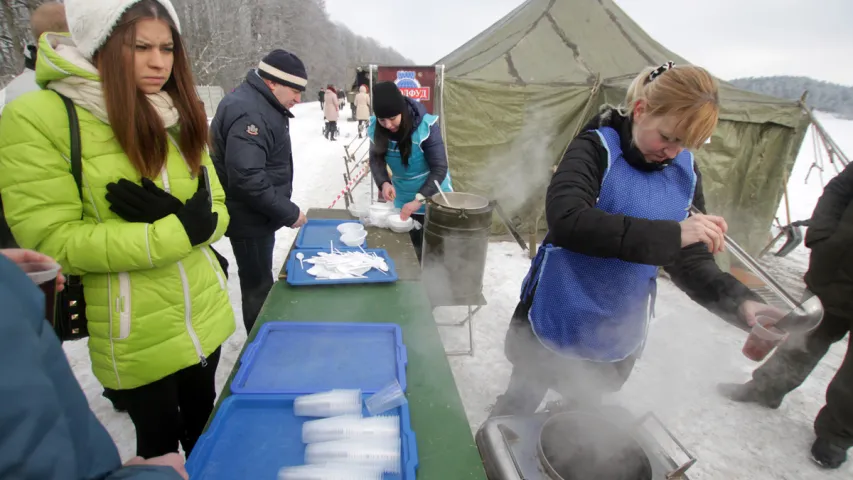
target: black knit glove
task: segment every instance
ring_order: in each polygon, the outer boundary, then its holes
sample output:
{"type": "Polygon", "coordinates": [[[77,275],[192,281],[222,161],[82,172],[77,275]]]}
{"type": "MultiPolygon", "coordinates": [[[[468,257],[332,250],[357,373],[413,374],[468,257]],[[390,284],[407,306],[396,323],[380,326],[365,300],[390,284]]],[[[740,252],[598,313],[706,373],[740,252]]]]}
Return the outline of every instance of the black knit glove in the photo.
{"type": "Polygon", "coordinates": [[[198,188],[196,192],[176,214],[183,226],[193,247],[204,242],[212,236],[216,229],[218,218],[218,214],[212,211],[212,206],[210,196],[207,190],[204,177],[200,174],[198,188]]]}
{"type": "Polygon", "coordinates": [[[141,186],[126,179],[121,179],[116,183],[109,183],[106,187],[107,193],[105,197],[110,204],[110,210],[128,222],[153,223],[169,215],[177,213],[183,206],[182,202],[175,197],[161,189],[149,179],[143,177],[141,186]]]}

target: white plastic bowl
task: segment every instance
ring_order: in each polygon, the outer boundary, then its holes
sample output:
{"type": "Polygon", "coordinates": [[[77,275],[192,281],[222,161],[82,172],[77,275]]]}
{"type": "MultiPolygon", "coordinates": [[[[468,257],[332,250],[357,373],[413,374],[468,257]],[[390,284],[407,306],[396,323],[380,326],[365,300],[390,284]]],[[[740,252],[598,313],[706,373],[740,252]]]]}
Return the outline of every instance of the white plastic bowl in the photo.
{"type": "Polygon", "coordinates": [[[405,221],[401,219],[400,214],[395,212],[395,213],[390,214],[386,217],[386,221],[389,228],[393,231],[399,233],[404,233],[409,231],[413,228],[414,222],[412,218],[410,217],[405,221]]]}
{"type": "Polygon", "coordinates": [[[369,208],[369,219],[371,224],[380,228],[384,228],[388,226],[384,219],[391,213],[395,211],[394,203],[388,203],[378,203],[372,204],[369,208]]]}
{"type": "Polygon", "coordinates": [[[368,217],[369,213],[369,206],[365,206],[356,204],[352,204],[349,208],[349,211],[352,216],[360,219],[368,217]]]}
{"type": "Polygon", "coordinates": [[[356,233],[357,232],[361,232],[365,230],[363,225],[361,223],[351,222],[343,223],[339,224],[337,228],[340,234],[344,234],[350,232],[356,233]]]}
{"type": "Polygon", "coordinates": [[[350,247],[357,247],[362,245],[367,235],[366,231],[363,230],[359,232],[348,232],[341,235],[340,240],[341,242],[350,247]]]}

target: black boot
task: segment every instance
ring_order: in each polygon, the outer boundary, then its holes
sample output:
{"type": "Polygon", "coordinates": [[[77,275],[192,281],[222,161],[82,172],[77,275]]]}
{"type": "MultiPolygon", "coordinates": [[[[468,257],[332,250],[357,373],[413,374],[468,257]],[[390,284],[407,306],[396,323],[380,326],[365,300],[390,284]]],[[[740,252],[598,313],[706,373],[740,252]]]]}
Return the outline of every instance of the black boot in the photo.
{"type": "Polygon", "coordinates": [[[777,396],[769,394],[758,389],[753,381],[742,384],[725,383],[717,385],[717,389],[720,394],[729,399],[736,402],[747,403],[755,403],[771,409],[778,409],[783,401],[784,396],[777,396]]]}
{"type": "Polygon", "coordinates": [[[832,443],[825,439],[818,437],[813,444],[811,451],[813,461],[821,467],[828,469],[838,469],[847,461],[847,450],[832,443]]]}
{"type": "Polygon", "coordinates": [[[110,401],[113,407],[113,409],[117,412],[123,413],[127,412],[127,408],[119,395],[116,395],[114,390],[108,389],[105,388],[102,396],[110,401]]]}

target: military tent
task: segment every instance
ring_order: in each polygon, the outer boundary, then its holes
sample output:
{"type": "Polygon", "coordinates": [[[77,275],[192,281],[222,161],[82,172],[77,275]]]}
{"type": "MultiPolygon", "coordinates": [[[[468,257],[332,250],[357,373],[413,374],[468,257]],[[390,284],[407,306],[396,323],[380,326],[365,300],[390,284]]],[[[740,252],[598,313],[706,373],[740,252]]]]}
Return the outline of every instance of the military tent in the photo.
{"type": "MultiPolygon", "coordinates": [[[[436,63],[445,65],[443,117],[451,170],[456,190],[478,193],[499,201],[522,232],[544,229],[544,195],[554,166],[558,163],[573,134],[606,103],[620,104],[629,83],[642,69],[672,60],[677,64],[690,63],[652,39],[611,0],[529,0],[489,28],[436,63]]],[[[708,209],[727,218],[732,236],[754,255],[764,246],[783,191],[783,181],[791,169],[810,120],[797,103],[748,92],[721,81],[721,120],[713,138],[696,153],[703,180],[708,209]]]]}

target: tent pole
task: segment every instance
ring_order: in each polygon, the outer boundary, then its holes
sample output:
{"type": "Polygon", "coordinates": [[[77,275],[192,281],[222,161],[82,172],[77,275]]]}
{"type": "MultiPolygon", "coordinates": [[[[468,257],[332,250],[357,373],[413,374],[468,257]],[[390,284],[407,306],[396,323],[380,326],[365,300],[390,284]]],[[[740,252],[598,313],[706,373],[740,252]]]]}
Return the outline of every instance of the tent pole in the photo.
{"type": "Polygon", "coordinates": [[[816,128],[830,155],[830,161],[832,161],[833,157],[837,157],[845,168],[850,163],[849,159],[846,155],[823,127],[819,120],[814,116],[810,108],[808,108],[804,102],[800,101],[800,105],[807,114],[811,122],[816,128]]]}

